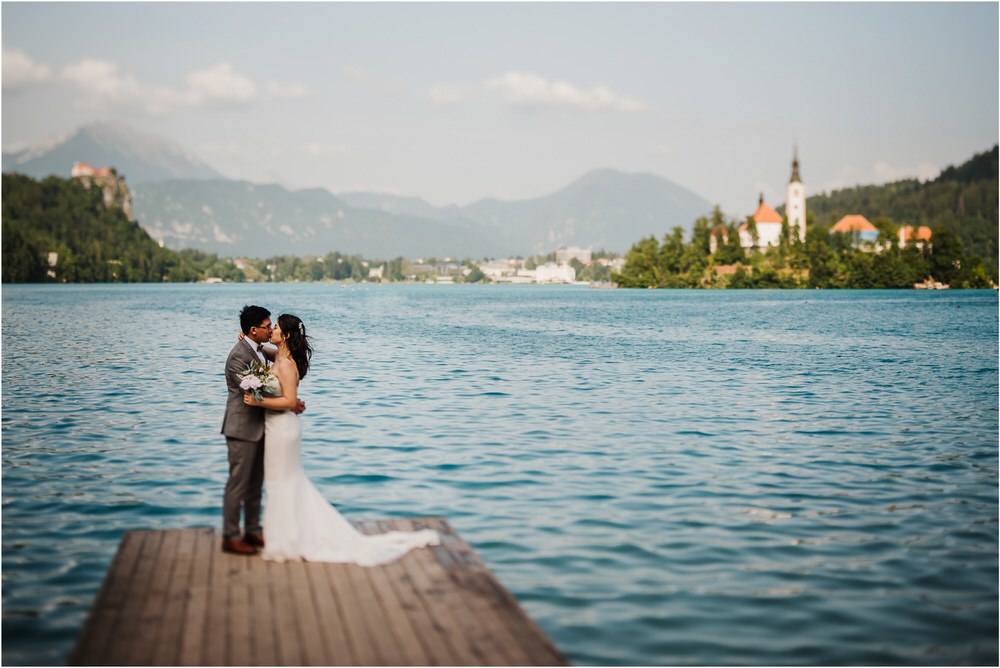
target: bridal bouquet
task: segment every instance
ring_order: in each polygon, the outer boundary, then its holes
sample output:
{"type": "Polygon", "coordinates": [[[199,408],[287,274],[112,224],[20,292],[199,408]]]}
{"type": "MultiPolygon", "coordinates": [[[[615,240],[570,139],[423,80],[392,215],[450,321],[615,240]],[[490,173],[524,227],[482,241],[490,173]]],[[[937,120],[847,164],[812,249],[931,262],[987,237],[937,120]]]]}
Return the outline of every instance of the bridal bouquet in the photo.
{"type": "Polygon", "coordinates": [[[273,393],[277,391],[277,379],[265,365],[258,361],[253,361],[248,366],[246,370],[240,377],[240,388],[251,393],[255,400],[260,401],[263,397],[263,392],[269,392],[273,393]]]}

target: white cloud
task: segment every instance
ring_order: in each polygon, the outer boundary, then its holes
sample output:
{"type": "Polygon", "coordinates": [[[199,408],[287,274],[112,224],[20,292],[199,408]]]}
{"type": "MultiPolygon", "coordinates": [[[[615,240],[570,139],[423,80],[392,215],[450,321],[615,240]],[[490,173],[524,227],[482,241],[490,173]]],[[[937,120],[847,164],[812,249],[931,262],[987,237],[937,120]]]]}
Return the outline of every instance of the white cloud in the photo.
{"type": "Polygon", "coordinates": [[[589,90],[582,90],[564,81],[550,82],[544,78],[535,74],[512,71],[501,76],[492,78],[484,83],[485,90],[498,92],[509,106],[520,108],[568,108],[590,111],[610,110],[624,112],[634,112],[648,110],[647,106],[636,99],[620,95],[605,86],[597,86],[589,90]]]}
{"type": "Polygon", "coordinates": [[[52,72],[47,66],[36,63],[27,55],[20,50],[3,48],[2,53],[2,87],[4,91],[14,91],[47,82],[51,77],[52,72]]]}
{"type": "Polygon", "coordinates": [[[86,59],[63,68],[61,75],[63,79],[79,89],[83,97],[78,101],[84,106],[98,108],[117,106],[142,109],[151,114],[160,114],[172,107],[190,103],[188,96],[165,87],[141,85],[134,76],[119,72],[117,64],[97,59],[86,59]]]}
{"type": "Polygon", "coordinates": [[[459,104],[464,101],[467,95],[467,91],[465,87],[456,85],[443,84],[432,87],[428,93],[428,97],[432,103],[438,106],[453,106],[459,104]]]}
{"type": "Polygon", "coordinates": [[[277,82],[268,82],[267,87],[268,93],[274,97],[281,98],[287,98],[291,99],[308,97],[309,93],[308,89],[303,84],[293,83],[284,84],[277,82]]]}
{"type": "Polygon", "coordinates": [[[191,73],[186,79],[196,104],[200,102],[243,105],[252,102],[257,96],[257,89],[254,83],[246,76],[238,72],[228,63],[223,62],[209,69],[191,73]]]}
{"type": "MultiPolygon", "coordinates": [[[[152,115],[163,114],[179,108],[193,108],[207,106],[244,106],[254,103],[260,96],[257,86],[251,78],[239,72],[229,63],[223,62],[209,68],[190,72],[185,79],[186,87],[179,89],[142,83],[132,74],[122,72],[116,63],[97,59],[86,59],[64,67],[60,78],[78,89],[81,95],[78,101],[82,105],[95,108],[122,107],[141,110],[152,115]]],[[[276,97],[302,97],[309,93],[302,84],[270,82],[266,87],[269,94],[276,97]]],[[[5,69],[7,64],[5,51],[5,69]]]]}

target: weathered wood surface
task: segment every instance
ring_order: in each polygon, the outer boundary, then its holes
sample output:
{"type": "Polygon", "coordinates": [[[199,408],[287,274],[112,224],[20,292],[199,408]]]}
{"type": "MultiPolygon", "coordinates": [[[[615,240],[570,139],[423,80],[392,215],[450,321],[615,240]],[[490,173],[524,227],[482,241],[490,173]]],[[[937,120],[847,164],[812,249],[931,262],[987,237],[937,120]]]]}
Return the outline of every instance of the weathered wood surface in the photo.
{"type": "Polygon", "coordinates": [[[443,536],[441,546],[415,550],[393,563],[369,569],[354,565],[298,562],[278,563],[221,552],[221,536],[212,528],[128,531],[123,537],[85,625],[70,656],[70,665],[567,665],[567,660],[445,520],[434,517],[360,522],[355,525],[366,533],[434,528],[443,536]]]}

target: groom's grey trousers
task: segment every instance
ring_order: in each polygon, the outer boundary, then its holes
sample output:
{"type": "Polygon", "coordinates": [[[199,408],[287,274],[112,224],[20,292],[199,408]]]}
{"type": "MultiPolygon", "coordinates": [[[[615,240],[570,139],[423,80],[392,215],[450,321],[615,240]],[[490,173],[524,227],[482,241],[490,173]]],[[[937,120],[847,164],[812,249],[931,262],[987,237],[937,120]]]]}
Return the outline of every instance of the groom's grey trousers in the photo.
{"type": "Polygon", "coordinates": [[[224,493],[223,510],[223,537],[234,538],[240,536],[240,512],[242,507],[245,514],[245,529],[248,534],[261,534],[260,515],[264,466],[264,440],[248,441],[227,437],[229,468],[229,476],[224,493]]]}

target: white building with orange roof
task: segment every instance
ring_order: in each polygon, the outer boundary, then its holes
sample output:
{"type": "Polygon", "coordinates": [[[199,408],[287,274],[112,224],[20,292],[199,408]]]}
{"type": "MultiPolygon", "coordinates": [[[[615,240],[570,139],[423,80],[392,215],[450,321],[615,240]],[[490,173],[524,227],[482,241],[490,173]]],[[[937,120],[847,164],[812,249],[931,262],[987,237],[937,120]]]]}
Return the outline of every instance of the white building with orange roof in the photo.
{"type": "Polygon", "coordinates": [[[754,238],[749,221],[743,223],[738,229],[741,246],[745,248],[765,248],[779,245],[782,225],[782,217],[769,205],[764,202],[763,192],[759,199],[759,206],[752,216],[756,229],[756,238],[754,238]]]}
{"type": "Polygon", "coordinates": [[[850,234],[854,241],[854,246],[863,246],[870,243],[873,249],[877,241],[878,233],[878,229],[862,215],[853,214],[842,217],[829,231],[830,234],[850,234]]]}
{"type": "Polygon", "coordinates": [[[912,226],[900,226],[898,233],[899,247],[903,249],[910,241],[914,241],[915,245],[918,249],[923,249],[926,242],[929,242],[932,236],[932,230],[927,226],[919,226],[917,229],[912,226]]]}
{"type": "Polygon", "coordinates": [[[73,164],[71,171],[71,177],[82,177],[105,176],[110,176],[112,172],[110,167],[96,168],[92,165],[86,162],[78,161],[73,164]]]}

